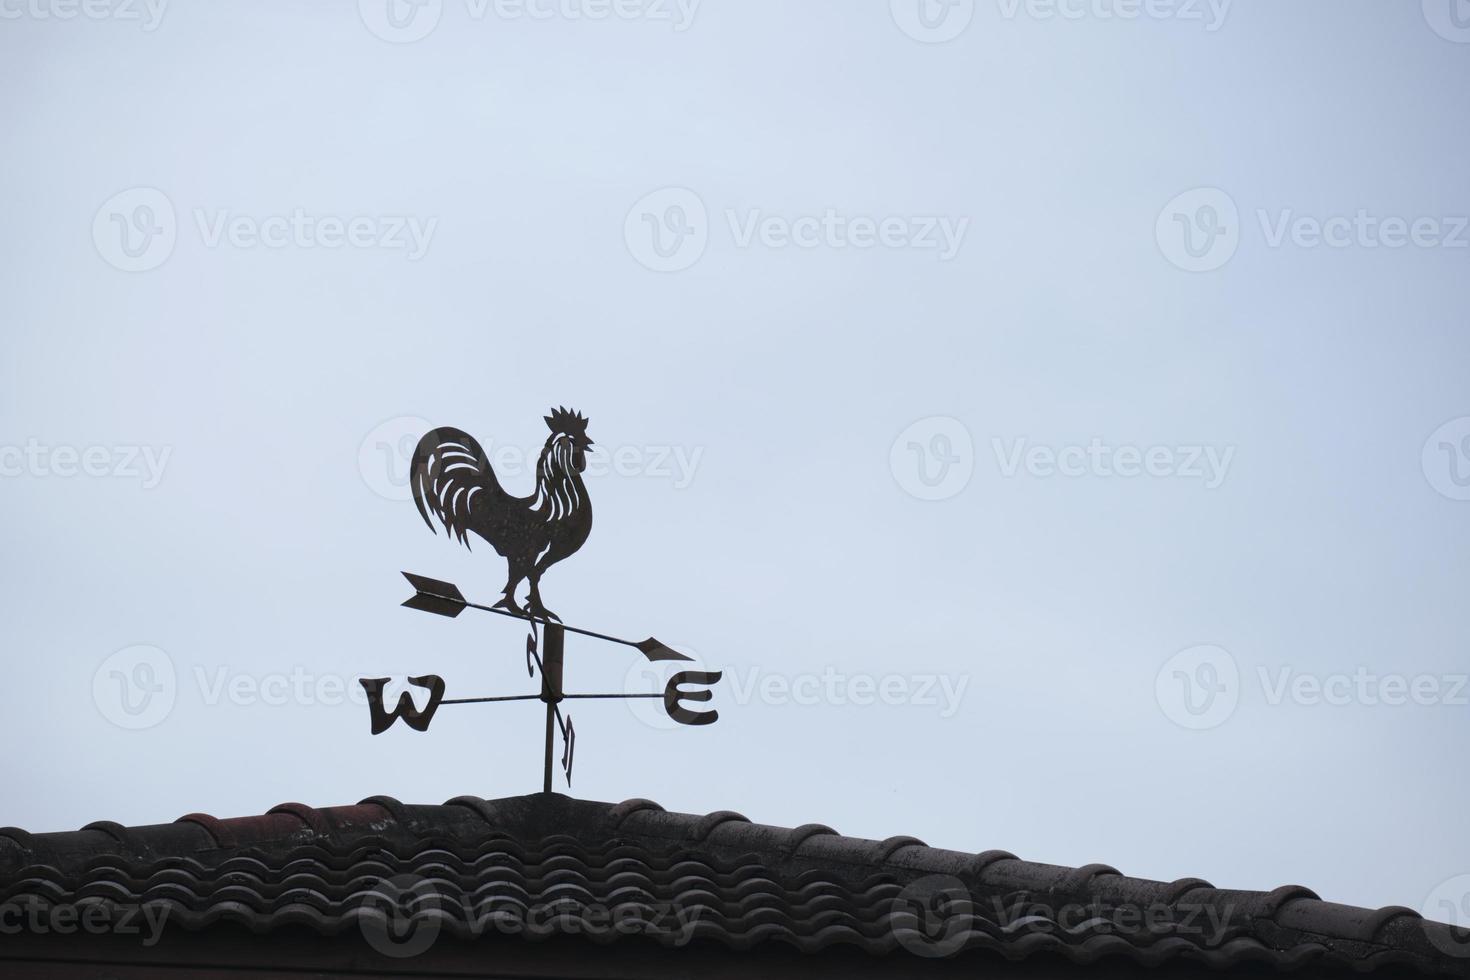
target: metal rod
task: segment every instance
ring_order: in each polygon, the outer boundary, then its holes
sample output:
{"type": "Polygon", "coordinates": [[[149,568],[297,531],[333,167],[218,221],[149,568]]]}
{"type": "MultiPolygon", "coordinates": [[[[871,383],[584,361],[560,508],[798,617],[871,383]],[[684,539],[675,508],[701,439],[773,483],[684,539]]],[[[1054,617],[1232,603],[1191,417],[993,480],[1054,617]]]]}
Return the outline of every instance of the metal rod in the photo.
{"type": "Polygon", "coordinates": [[[614,694],[562,694],[563,699],[622,699],[645,698],[664,698],[664,693],[618,693],[614,694]]]}
{"type": "Polygon", "coordinates": [[[637,648],[637,642],[616,637],[590,630],[572,626],[565,626],[550,620],[542,619],[504,609],[468,602],[464,602],[467,607],[502,615],[548,626],[559,626],[566,631],[578,634],[637,648]]]}
{"type": "Polygon", "coordinates": [[[529,695],[452,699],[443,700],[440,704],[445,705],[465,704],[535,700],[540,700],[540,694],[529,695]]]}
{"type": "Polygon", "coordinates": [[[546,709],[545,746],[543,792],[548,794],[552,792],[552,769],[555,703],[548,703],[546,709]]]}
{"type": "MultiPolygon", "coordinates": [[[[530,694],[528,695],[484,697],[455,699],[446,699],[440,702],[443,705],[449,705],[544,700],[540,694],[530,694]]],[[[561,699],[655,699],[664,697],[663,693],[604,693],[600,694],[563,694],[561,699]]]]}

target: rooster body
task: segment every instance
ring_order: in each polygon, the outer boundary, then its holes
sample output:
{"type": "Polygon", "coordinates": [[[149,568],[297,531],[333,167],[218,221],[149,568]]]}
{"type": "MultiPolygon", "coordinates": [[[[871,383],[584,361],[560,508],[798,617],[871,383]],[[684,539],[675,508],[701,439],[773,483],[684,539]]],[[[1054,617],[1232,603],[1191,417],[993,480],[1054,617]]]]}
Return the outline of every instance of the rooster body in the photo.
{"type": "Polygon", "coordinates": [[[538,581],[549,567],[577,551],[589,537],[593,513],[582,475],[586,465],[586,451],[593,444],[586,434],[587,418],[560,408],[544,419],[551,431],[536,465],[536,491],[528,497],[512,496],[502,488],[483,449],[473,437],[458,428],[442,427],[426,433],[419,442],[412,460],[410,476],[413,497],[426,524],[437,534],[433,518],[437,518],[449,535],[469,547],[469,531],[490,543],[508,563],[508,579],[497,607],[546,619],[559,619],[542,604],[538,581]],[[521,580],[529,580],[529,597],[524,611],[515,602],[515,592],[521,580]]]}

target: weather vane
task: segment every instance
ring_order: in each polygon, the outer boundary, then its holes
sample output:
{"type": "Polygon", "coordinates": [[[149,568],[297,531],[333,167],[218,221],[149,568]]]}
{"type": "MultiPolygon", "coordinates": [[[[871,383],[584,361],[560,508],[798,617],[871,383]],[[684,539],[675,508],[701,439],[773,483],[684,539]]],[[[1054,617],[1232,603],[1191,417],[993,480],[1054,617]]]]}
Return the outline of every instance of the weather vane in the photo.
{"type": "Polygon", "coordinates": [[[709,702],[721,672],[681,671],[670,677],[662,693],[566,694],[563,685],[565,640],[567,632],[635,649],[650,662],[691,660],[654,638],[634,642],[576,626],[567,626],[542,603],[538,584],[546,569],[579,550],[591,531],[592,509],[582,475],[591,443],[584,416],[559,407],[544,419],[551,432],[538,459],[536,492],[526,497],[511,496],[502,488],[480,444],[467,433],[452,427],[437,428],[422,436],[411,462],[410,483],[419,512],[432,531],[436,517],[447,533],[469,548],[469,531],[490,543],[508,563],[508,575],[501,599],[489,606],[469,602],[454,584],[403,572],[416,592],[403,606],[452,618],[469,608],[524,620],[531,624],[525,647],[528,675],[541,674],[541,690],[532,694],[446,699],[446,682],[436,674],[410,677],[408,683],[427,690],[428,700],[420,710],[406,691],[389,712],[382,696],[390,678],[360,678],[368,699],[372,734],[382,734],[401,718],[413,730],[425,732],[441,706],[539,700],[545,703],[544,792],[551,792],[555,733],[560,731],[564,747],[560,765],[570,786],[576,737],[570,714],[563,716],[560,702],[573,699],[663,698],[666,713],[677,723],[698,726],[716,722],[718,711],[694,711],[681,702],[709,702]],[[517,606],[514,594],[522,581],[530,582],[526,607],[517,606]]]}

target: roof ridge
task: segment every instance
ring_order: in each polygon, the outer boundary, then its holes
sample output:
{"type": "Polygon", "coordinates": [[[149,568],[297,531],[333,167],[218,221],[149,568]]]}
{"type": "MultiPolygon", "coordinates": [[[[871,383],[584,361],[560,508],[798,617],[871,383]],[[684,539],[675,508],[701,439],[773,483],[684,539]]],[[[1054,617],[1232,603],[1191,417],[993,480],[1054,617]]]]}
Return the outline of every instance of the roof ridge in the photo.
{"type": "Polygon", "coordinates": [[[1023,860],[1007,851],[968,852],[932,847],[915,837],[851,838],[817,822],[790,828],[757,823],[731,809],[696,815],[670,810],[640,797],[613,804],[544,793],[495,799],[459,795],[439,805],[410,805],[384,795],[325,809],[285,802],[258,816],[223,819],[193,812],[170,824],[133,827],[97,820],[79,831],[35,834],[12,828],[0,829],[0,894],[50,903],[87,888],[99,898],[149,900],[154,886],[192,895],[189,914],[206,924],[225,913],[211,910],[221,874],[255,885],[232,883],[230,889],[253,888],[264,910],[228,914],[268,917],[251,927],[298,919],[339,930],[333,888],[359,887],[391,868],[424,868],[423,874],[460,876],[466,895],[511,896],[593,896],[604,885],[634,896],[649,889],[698,902],[723,925],[699,924],[740,947],[771,937],[821,948],[833,942],[854,942],[876,952],[918,940],[905,897],[959,890],[975,914],[964,946],[998,948],[1015,957],[1060,943],[1070,955],[1089,958],[1120,948],[1149,962],[1179,954],[1208,956],[1218,964],[1263,957],[1280,966],[1324,957],[1363,969],[1400,960],[1430,972],[1466,974],[1470,951],[1445,924],[1428,922],[1402,905],[1372,910],[1330,903],[1302,885],[1286,885],[1267,892],[1220,889],[1197,877],[1164,882],[1128,877],[1108,864],[1063,867],[1023,860]],[[1106,930],[1108,910],[1161,909],[1166,927],[1146,935],[1106,930]],[[321,909],[292,904],[282,878],[319,882],[321,909]],[[1202,908],[1219,920],[1210,937],[1179,927],[1202,908]],[[1031,924],[1049,921],[1056,936],[1041,938],[1031,924]],[[1069,924],[1060,913],[1074,906],[1088,913],[1069,924]],[[773,907],[747,920],[748,911],[773,907]]]}

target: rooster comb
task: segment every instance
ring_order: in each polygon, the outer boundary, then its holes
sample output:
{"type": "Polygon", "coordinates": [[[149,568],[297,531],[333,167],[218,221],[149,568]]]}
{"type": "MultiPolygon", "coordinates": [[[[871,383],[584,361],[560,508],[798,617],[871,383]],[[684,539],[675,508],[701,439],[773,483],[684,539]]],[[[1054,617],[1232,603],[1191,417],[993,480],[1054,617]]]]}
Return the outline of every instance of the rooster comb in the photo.
{"type": "Polygon", "coordinates": [[[570,411],[563,407],[552,410],[550,415],[544,417],[545,422],[553,433],[564,434],[575,436],[585,436],[589,420],[578,412],[570,411]]]}

